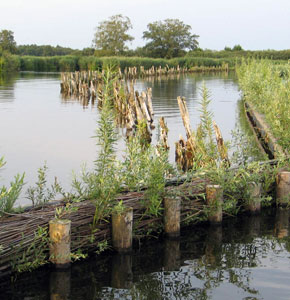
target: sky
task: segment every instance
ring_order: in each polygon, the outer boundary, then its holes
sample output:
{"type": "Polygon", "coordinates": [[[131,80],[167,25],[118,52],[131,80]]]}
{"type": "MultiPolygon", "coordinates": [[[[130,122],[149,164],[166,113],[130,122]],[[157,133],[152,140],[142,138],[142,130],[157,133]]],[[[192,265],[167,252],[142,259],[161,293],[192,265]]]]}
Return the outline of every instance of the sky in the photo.
{"type": "Polygon", "coordinates": [[[290,49],[290,0],[160,0],[21,0],[0,0],[0,30],[5,29],[12,30],[17,44],[57,45],[79,49],[91,46],[95,30],[99,22],[103,21],[116,14],[121,14],[130,18],[133,28],[129,33],[136,39],[128,45],[130,49],[145,45],[142,35],[147,28],[148,23],[172,18],[180,20],[192,27],[192,33],[199,35],[199,46],[204,49],[221,50],[226,46],[230,47],[239,44],[246,50],[252,50],[273,49],[277,50],[290,49]]]}

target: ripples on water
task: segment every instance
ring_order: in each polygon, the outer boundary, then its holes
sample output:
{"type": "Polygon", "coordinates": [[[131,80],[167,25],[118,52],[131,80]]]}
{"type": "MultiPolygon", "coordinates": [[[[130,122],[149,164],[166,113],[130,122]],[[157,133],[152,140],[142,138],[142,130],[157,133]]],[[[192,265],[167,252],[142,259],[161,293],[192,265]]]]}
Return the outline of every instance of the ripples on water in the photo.
{"type": "MultiPolygon", "coordinates": [[[[96,140],[92,138],[95,134],[96,125],[99,115],[96,103],[84,103],[75,99],[61,99],[59,74],[22,73],[16,76],[0,81],[0,125],[1,131],[0,156],[4,156],[7,163],[4,169],[0,171],[1,183],[8,184],[15,174],[25,172],[26,187],[33,184],[36,180],[38,168],[44,165],[45,160],[49,169],[48,180],[52,182],[55,175],[66,191],[70,189],[71,177],[71,171],[75,170],[77,174],[85,162],[88,168],[92,167],[97,154],[96,140]]],[[[155,115],[155,125],[160,117],[164,116],[169,127],[170,159],[174,163],[174,144],[181,133],[185,138],[185,133],[179,111],[177,100],[177,96],[186,96],[192,125],[194,129],[199,121],[198,103],[201,99],[200,90],[204,81],[211,94],[211,109],[214,114],[214,119],[221,129],[225,140],[231,140],[231,132],[235,127],[238,119],[237,108],[237,101],[241,97],[233,74],[192,74],[186,76],[137,80],[135,84],[135,89],[141,91],[152,86],[153,98],[153,104],[155,115]]],[[[125,149],[124,137],[120,134],[118,149],[125,149]]],[[[153,139],[156,143],[157,130],[153,132],[153,139]]],[[[21,204],[26,204],[27,200],[22,197],[21,204]]],[[[120,151],[118,157],[122,158],[120,151]]]]}

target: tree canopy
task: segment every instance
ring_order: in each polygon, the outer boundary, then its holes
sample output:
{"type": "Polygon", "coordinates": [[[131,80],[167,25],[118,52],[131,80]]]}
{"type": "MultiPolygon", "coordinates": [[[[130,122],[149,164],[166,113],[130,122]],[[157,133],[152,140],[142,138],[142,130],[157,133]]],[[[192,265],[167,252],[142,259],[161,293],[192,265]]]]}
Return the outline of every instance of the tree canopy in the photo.
{"type": "Polygon", "coordinates": [[[194,50],[198,45],[197,39],[199,36],[195,34],[191,34],[191,26],[185,24],[181,21],[177,19],[167,19],[163,21],[158,21],[151,23],[147,25],[148,30],[143,32],[143,38],[150,41],[144,46],[148,51],[152,53],[152,56],[169,58],[181,56],[185,54],[185,50],[194,50]]]}
{"type": "Polygon", "coordinates": [[[0,49],[3,49],[1,50],[6,51],[13,54],[16,53],[17,49],[16,47],[16,43],[14,39],[14,34],[12,31],[8,30],[2,30],[0,33],[0,49]]]}
{"type": "Polygon", "coordinates": [[[108,20],[100,22],[96,30],[95,36],[93,42],[94,47],[98,50],[100,50],[105,54],[111,55],[109,54],[117,55],[122,53],[128,49],[125,42],[131,41],[135,38],[128,34],[127,31],[133,27],[129,18],[120,14],[111,16],[108,20]]]}

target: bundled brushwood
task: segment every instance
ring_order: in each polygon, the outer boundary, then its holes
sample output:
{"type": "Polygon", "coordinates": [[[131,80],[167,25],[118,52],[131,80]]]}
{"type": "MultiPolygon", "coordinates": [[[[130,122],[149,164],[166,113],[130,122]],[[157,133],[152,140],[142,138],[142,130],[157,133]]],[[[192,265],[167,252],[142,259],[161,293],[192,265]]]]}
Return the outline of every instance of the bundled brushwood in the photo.
{"type": "MultiPolygon", "coordinates": [[[[40,208],[33,208],[26,212],[20,214],[12,215],[0,218],[0,243],[1,247],[0,266],[0,276],[10,269],[22,263],[28,263],[35,259],[39,252],[47,254],[48,247],[38,235],[39,228],[47,228],[49,221],[55,217],[56,209],[67,205],[67,202],[63,201],[50,205],[46,205],[40,208]]],[[[98,249],[98,243],[111,240],[111,232],[110,223],[104,220],[98,223],[96,228],[92,227],[96,207],[91,200],[87,200],[80,202],[70,204],[78,209],[64,217],[71,220],[71,247],[72,251],[82,250],[83,251],[92,251],[98,249]]],[[[181,221],[183,224],[192,220],[199,216],[203,213],[203,201],[196,196],[204,191],[207,183],[202,180],[195,179],[194,181],[175,186],[170,185],[166,189],[166,193],[174,194],[182,196],[181,221]]],[[[144,199],[145,191],[139,192],[129,192],[121,194],[116,198],[116,204],[121,200],[126,207],[133,207],[134,213],[134,226],[135,238],[141,238],[148,230],[160,225],[162,220],[162,216],[152,216],[148,215],[144,199]]]]}

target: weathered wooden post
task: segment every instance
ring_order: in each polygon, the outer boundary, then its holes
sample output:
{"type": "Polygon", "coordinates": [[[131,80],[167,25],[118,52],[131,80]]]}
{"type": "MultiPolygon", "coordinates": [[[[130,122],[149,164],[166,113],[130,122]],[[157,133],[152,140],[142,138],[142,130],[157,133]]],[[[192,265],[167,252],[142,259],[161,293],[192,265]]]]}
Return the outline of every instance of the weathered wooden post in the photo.
{"type": "Polygon", "coordinates": [[[277,177],[276,196],[276,201],[278,205],[285,206],[290,203],[290,172],[288,171],[282,171],[278,173],[277,177]]]}
{"type": "Polygon", "coordinates": [[[167,236],[172,238],[179,237],[180,233],[180,209],[181,201],[180,197],[166,197],[168,198],[164,198],[164,227],[165,233],[167,236]]]}
{"type": "Polygon", "coordinates": [[[209,219],[210,223],[214,224],[218,224],[222,222],[222,215],[223,195],[223,190],[221,186],[219,185],[207,185],[206,188],[206,198],[207,204],[209,208],[209,219]]]}
{"type": "Polygon", "coordinates": [[[249,185],[249,199],[246,200],[246,202],[245,209],[251,214],[257,214],[260,212],[261,208],[261,195],[262,187],[261,183],[259,183],[251,182],[249,185]]]}
{"type": "Polygon", "coordinates": [[[113,245],[114,249],[121,253],[131,252],[132,248],[132,240],[133,218],[133,207],[128,207],[130,208],[126,208],[123,212],[114,212],[112,215],[112,237],[113,245]]]}
{"type": "Polygon", "coordinates": [[[71,244],[71,220],[54,219],[49,222],[50,249],[50,261],[58,267],[66,267],[70,264],[71,260],[71,252],[70,248],[71,244]]]}

